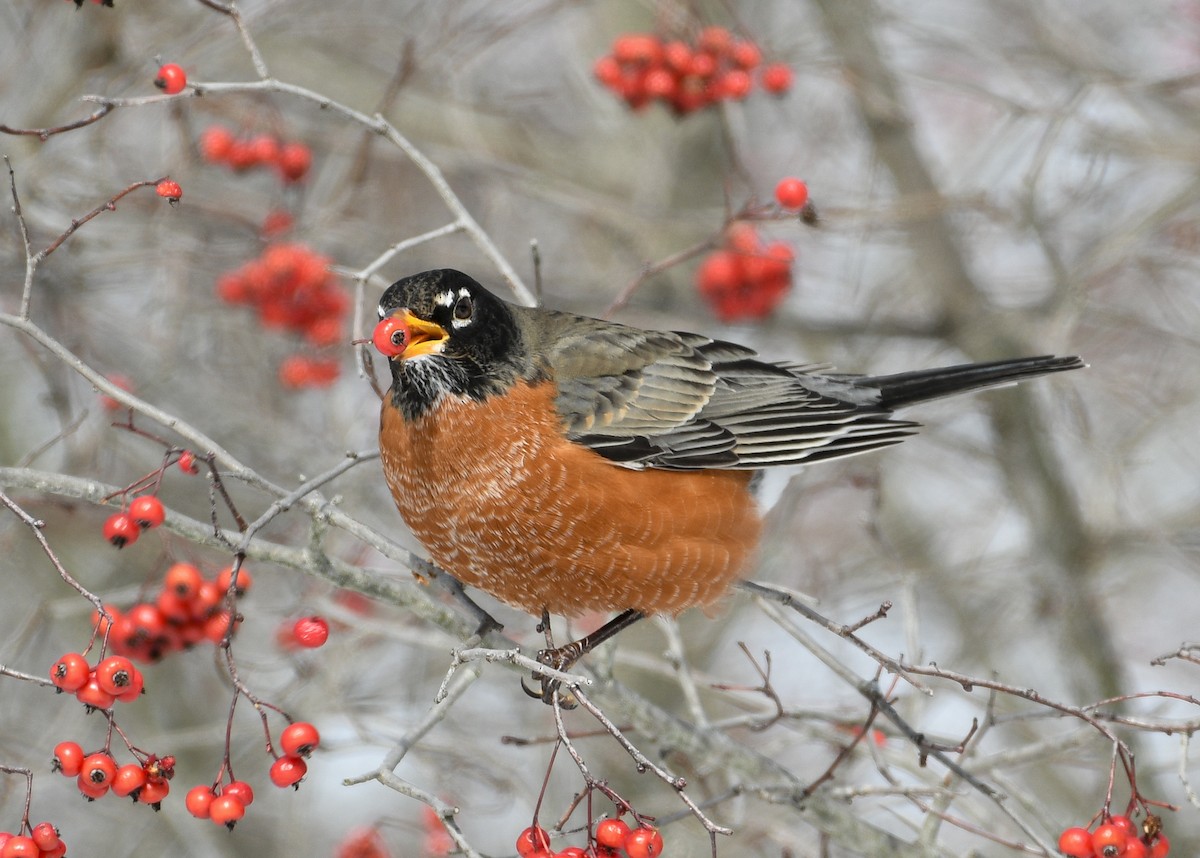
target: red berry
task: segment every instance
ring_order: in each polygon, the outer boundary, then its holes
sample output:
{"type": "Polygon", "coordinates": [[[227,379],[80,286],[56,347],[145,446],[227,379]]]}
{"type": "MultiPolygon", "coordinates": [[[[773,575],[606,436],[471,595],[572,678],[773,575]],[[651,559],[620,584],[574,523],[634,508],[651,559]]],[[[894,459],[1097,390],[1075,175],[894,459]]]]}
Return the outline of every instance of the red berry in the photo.
{"type": "Polygon", "coordinates": [[[110,787],[108,782],[97,784],[92,782],[85,777],[82,771],[76,780],[77,789],[90,801],[103,797],[108,792],[110,787]]]}
{"type": "Polygon", "coordinates": [[[224,825],[232,831],[237,821],[245,817],[245,806],[237,796],[223,793],[212,801],[209,810],[210,817],[214,823],[224,825]]]}
{"type": "Polygon", "coordinates": [[[284,145],[279,152],[277,159],[278,169],[285,180],[291,182],[299,181],[307,174],[311,166],[312,160],[311,151],[307,145],[297,142],[292,142],[284,145]]]}
{"type": "Polygon", "coordinates": [[[249,784],[243,781],[232,781],[221,789],[221,794],[236,796],[246,808],[254,802],[254,794],[253,790],[249,784]]]}
{"type": "Polygon", "coordinates": [[[9,839],[0,850],[0,858],[39,858],[40,850],[32,838],[24,836],[14,836],[9,839]]]}
{"type": "Polygon", "coordinates": [[[1127,843],[1123,852],[1121,853],[1120,858],[1149,858],[1150,850],[1148,846],[1141,840],[1132,835],[1127,843]]]}
{"type": "Polygon", "coordinates": [[[750,92],[753,85],[752,79],[746,71],[739,69],[732,69],[722,74],[717,83],[718,91],[722,97],[734,100],[743,100],[750,92]]]}
{"type": "Polygon", "coordinates": [[[172,565],[164,575],[163,586],[165,591],[185,600],[190,600],[195,598],[204,582],[203,576],[197,567],[189,563],[180,562],[172,565]]]}
{"type": "Polygon", "coordinates": [[[110,786],[118,770],[114,760],[108,753],[99,752],[87,756],[83,761],[80,773],[80,778],[96,786],[110,786]]]}
{"type": "Polygon", "coordinates": [[[1109,818],[1108,823],[1122,830],[1131,838],[1135,838],[1141,833],[1129,817],[1121,815],[1117,815],[1109,818]]]}
{"type": "Polygon", "coordinates": [[[794,76],[790,67],[783,64],[773,64],[763,68],[761,82],[765,91],[774,94],[781,94],[789,90],[793,83],[794,76]]]}
{"type": "Polygon", "coordinates": [[[549,836],[545,830],[539,826],[534,825],[527,828],[520,833],[516,841],[516,849],[521,858],[531,858],[536,852],[549,852],[549,836]]]}
{"type": "Polygon", "coordinates": [[[96,680],[101,689],[114,696],[125,692],[134,681],[134,676],[140,672],[130,660],[121,656],[111,656],[100,662],[95,669],[96,680]]]}
{"type": "Polygon", "coordinates": [[[153,84],[169,95],[181,93],[187,84],[186,73],[178,64],[164,64],[159,69],[153,84]]]}
{"type": "Polygon", "coordinates": [[[115,696],[101,688],[93,672],[86,684],[75,692],[76,699],[82,703],[94,709],[106,710],[111,708],[115,702],[115,696]]]}
{"type": "Polygon", "coordinates": [[[274,164],[279,160],[281,149],[280,143],[275,137],[265,134],[256,136],[248,142],[250,154],[254,163],[266,166],[274,164]]]}
{"type": "Polygon", "coordinates": [[[729,52],[733,43],[733,37],[726,28],[719,26],[708,26],[701,31],[697,39],[697,44],[700,49],[708,52],[715,56],[720,56],[729,52]]]}
{"type": "Polygon", "coordinates": [[[216,797],[211,787],[204,785],[198,785],[189,790],[185,797],[185,806],[189,813],[195,817],[202,819],[209,818],[211,805],[216,797]]]}
{"type": "Polygon", "coordinates": [[[294,224],[294,218],[288,211],[281,209],[275,209],[267,214],[260,229],[261,235],[265,238],[274,238],[291,229],[294,224]]]}
{"type": "Polygon", "coordinates": [[[143,788],[147,781],[147,776],[141,764],[131,763],[118,768],[112,782],[111,787],[114,794],[122,797],[126,797],[143,788]]]}
{"type": "Polygon", "coordinates": [[[673,99],[678,89],[678,81],[675,75],[667,69],[659,67],[649,70],[643,80],[643,88],[646,95],[652,98],[667,100],[673,99]]]}
{"type": "Polygon", "coordinates": [[[280,747],[286,755],[308,757],[319,744],[319,733],[313,725],[307,722],[294,722],[284,729],[280,736],[280,747]]]}
{"type": "Polygon", "coordinates": [[[622,74],[620,64],[616,58],[610,55],[606,55],[599,58],[593,66],[593,74],[600,83],[610,88],[616,88],[622,74]]]}
{"type": "Polygon", "coordinates": [[[184,450],[180,455],[178,461],[178,466],[180,470],[189,475],[194,475],[199,473],[199,467],[197,463],[195,454],[189,450],[184,450]]]}
{"type": "Polygon", "coordinates": [[[45,852],[49,852],[57,849],[62,842],[58,831],[52,823],[48,822],[42,822],[32,828],[30,837],[41,851],[45,852]]]}
{"type": "Polygon", "coordinates": [[[148,777],[146,783],[137,794],[138,803],[154,806],[156,810],[169,793],[170,788],[169,783],[165,778],[157,777],[148,777]]]}
{"type": "Polygon", "coordinates": [[[327,641],[329,634],[328,622],[320,616],[309,616],[297,620],[293,627],[293,636],[299,645],[306,648],[317,648],[323,646],[327,641]]]}
{"type": "Polygon", "coordinates": [[[628,33],[620,36],[614,41],[612,48],[612,55],[618,62],[623,63],[645,65],[653,65],[661,60],[663,47],[661,40],[653,34],[641,33],[628,33]]]}
{"type": "Polygon", "coordinates": [[[155,495],[144,495],[133,500],[130,504],[128,515],[143,529],[153,528],[162,524],[165,518],[165,510],[163,504],[155,495]]]}
{"type": "Polygon", "coordinates": [[[1069,858],[1094,858],[1095,854],[1092,845],[1092,835],[1087,829],[1079,827],[1072,827],[1063,831],[1058,842],[1058,850],[1069,858]]]}
{"type": "Polygon", "coordinates": [[[307,765],[302,758],[295,756],[284,756],[275,760],[270,769],[269,774],[270,779],[277,787],[284,788],[291,786],[298,788],[298,784],[303,778],[307,771],[307,765]]]}
{"type": "MultiPolygon", "coordinates": [[[[133,382],[126,376],[119,374],[108,374],[105,379],[115,386],[127,392],[133,392],[133,382]]],[[[108,411],[116,411],[125,407],[124,405],[108,395],[101,394],[101,403],[103,408],[108,411]]]]}
{"type": "Polygon", "coordinates": [[[554,854],[553,858],[587,858],[587,854],[585,850],[576,846],[568,847],[554,854]]]}
{"type": "Polygon", "coordinates": [[[121,691],[114,695],[115,699],[120,702],[129,703],[136,701],[140,697],[143,692],[144,686],[144,677],[140,670],[134,669],[129,676],[129,684],[121,691]]]}
{"type": "Polygon", "coordinates": [[[64,741],[56,745],[53,752],[52,770],[59,771],[64,775],[74,777],[80,773],[85,756],[82,748],[78,743],[71,741],[64,741]]]}
{"type": "Polygon", "coordinates": [[[805,182],[795,177],[785,177],[778,182],[775,189],[775,197],[782,208],[789,210],[799,210],[806,204],[809,195],[808,188],[805,182]]]}
{"type": "Polygon", "coordinates": [[[103,534],[105,539],[118,548],[133,544],[140,534],[140,529],[130,516],[123,512],[114,514],[107,519],[103,528],[103,534]]]}
{"type": "Polygon", "coordinates": [[[625,822],[619,819],[604,819],[597,823],[595,831],[595,839],[597,843],[608,848],[617,849],[623,848],[631,829],[625,822]]]}
{"type": "Polygon", "coordinates": [[[227,158],[235,140],[233,133],[223,126],[215,125],[209,127],[202,132],[199,139],[199,147],[202,158],[210,162],[219,162],[227,158]]]}
{"type": "Polygon", "coordinates": [[[163,197],[172,203],[178,202],[182,195],[182,189],[178,182],[169,179],[165,179],[156,184],[156,192],[159,196],[163,197]]]}
{"type": "Polygon", "coordinates": [[[1154,842],[1149,846],[1149,858],[1165,858],[1169,854],[1170,846],[1167,836],[1159,834],[1154,842]]]}
{"type": "MultiPolygon", "coordinates": [[[[236,583],[234,590],[235,596],[241,597],[249,590],[252,584],[252,576],[244,565],[238,568],[236,583]]],[[[223,594],[228,592],[233,581],[233,566],[227,566],[220,571],[216,579],[216,584],[223,594]]]]}
{"type": "Polygon", "coordinates": [[[1119,827],[1110,823],[1101,825],[1092,833],[1092,849],[1099,858],[1117,858],[1124,849],[1129,837],[1127,833],[1119,827]]]}
{"type": "Polygon", "coordinates": [[[91,670],[85,657],[78,653],[66,653],[50,668],[50,678],[56,687],[67,692],[74,692],[86,685],[89,679],[91,670]]]}
{"type": "Polygon", "coordinates": [[[747,40],[735,42],[730,51],[730,57],[734,64],[745,70],[751,70],[759,65],[762,59],[762,53],[756,43],[747,40]]]}
{"type": "Polygon", "coordinates": [[[662,836],[655,827],[643,826],[631,832],[624,842],[624,848],[628,858],[657,858],[662,852],[664,844],[662,836]]]}
{"type": "Polygon", "coordinates": [[[390,358],[402,354],[407,347],[410,337],[409,328],[402,319],[396,316],[388,316],[380,321],[375,328],[372,337],[372,341],[376,349],[386,357],[390,358]]]}

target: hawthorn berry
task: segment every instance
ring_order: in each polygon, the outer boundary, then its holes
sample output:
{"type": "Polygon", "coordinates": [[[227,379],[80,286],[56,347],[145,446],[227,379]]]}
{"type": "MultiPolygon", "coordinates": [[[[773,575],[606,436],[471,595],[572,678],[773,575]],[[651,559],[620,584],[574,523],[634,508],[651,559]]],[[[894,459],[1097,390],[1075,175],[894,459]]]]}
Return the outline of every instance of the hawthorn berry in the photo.
{"type": "Polygon", "coordinates": [[[83,761],[79,778],[97,786],[109,787],[118,769],[111,755],[105,752],[97,752],[86,757],[83,761]]]}
{"type": "Polygon", "coordinates": [[[1129,838],[1127,832],[1115,825],[1108,823],[1099,826],[1091,835],[1092,849],[1099,858],[1116,858],[1122,853],[1129,838]]]}
{"type": "Polygon", "coordinates": [[[160,196],[166,199],[171,203],[176,203],[182,198],[182,190],[179,183],[170,179],[165,179],[156,184],[156,193],[160,196]]]}
{"type": "Polygon", "coordinates": [[[1092,844],[1092,835],[1087,829],[1079,827],[1073,827],[1065,830],[1061,833],[1058,843],[1058,850],[1069,858],[1094,858],[1094,852],[1092,844]]]}
{"type": "Polygon", "coordinates": [[[536,852],[549,852],[549,835],[544,829],[537,825],[533,825],[523,830],[518,836],[516,843],[516,849],[521,858],[531,858],[536,852]]]}
{"type": "Polygon", "coordinates": [[[263,134],[255,137],[249,141],[248,145],[253,160],[256,164],[267,165],[274,164],[279,160],[281,148],[279,141],[272,136],[263,134]]]}
{"type": "Polygon", "coordinates": [[[199,140],[199,147],[202,158],[207,161],[215,163],[225,160],[228,156],[236,138],[229,129],[219,125],[207,127],[201,134],[199,140]]]}
{"type": "Polygon", "coordinates": [[[252,788],[247,782],[235,780],[225,785],[221,790],[221,795],[230,795],[235,796],[241,801],[244,806],[248,807],[254,802],[254,793],[252,788]]]}
{"type": "Polygon", "coordinates": [[[140,534],[140,528],[128,514],[122,512],[114,514],[107,519],[103,528],[103,534],[105,539],[118,548],[133,544],[140,534]]]}
{"type": "Polygon", "coordinates": [[[30,837],[41,852],[51,852],[59,847],[62,842],[59,832],[51,822],[41,822],[32,828],[30,837]]]}
{"type": "Polygon", "coordinates": [[[101,688],[93,672],[89,677],[89,681],[75,692],[76,699],[80,702],[93,709],[106,710],[111,708],[115,702],[115,696],[101,688]]]}
{"type": "Polygon", "coordinates": [[[762,53],[757,44],[747,40],[741,40],[734,43],[730,50],[730,58],[739,67],[746,70],[751,70],[757,67],[762,61],[762,53]]]}
{"type": "Polygon", "coordinates": [[[329,623],[321,616],[310,616],[298,619],[293,626],[292,634],[296,641],[301,647],[310,648],[318,648],[324,645],[328,639],[329,633],[329,623]]]}
{"type": "Polygon", "coordinates": [[[297,788],[299,783],[307,773],[307,765],[302,757],[294,756],[282,756],[275,760],[270,768],[269,775],[270,779],[277,787],[284,788],[291,786],[297,788]]]}
{"type": "Polygon", "coordinates": [[[1149,858],[1150,853],[1150,849],[1145,842],[1135,836],[1131,836],[1126,845],[1124,850],[1120,853],[1120,858],[1149,858]]]}
{"type": "Polygon", "coordinates": [[[135,763],[129,763],[118,768],[113,778],[111,785],[112,792],[116,795],[123,797],[132,795],[144,787],[147,782],[147,777],[142,765],[135,763]]]}
{"type": "Polygon", "coordinates": [[[391,358],[404,352],[410,338],[410,331],[403,320],[395,316],[390,316],[380,321],[375,327],[372,337],[372,341],[376,349],[386,357],[391,358]]]}
{"type": "Polygon", "coordinates": [[[567,847],[554,854],[553,858],[587,858],[587,854],[585,850],[580,847],[574,846],[570,847],[567,847]]]}
{"type": "Polygon", "coordinates": [[[137,794],[137,802],[151,806],[158,810],[161,803],[169,793],[170,787],[167,779],[159,777],[147,777],[147,781],[137,794]]]}
{"type": "Polygon", "coordinates": [[[0,853],[0,858],[39,858],[41,851],[32,838],[24,836],[12,836],[4,845],[0,853]]]}
{"type": "Polygon", "coordinates": [[[205,582],[202,574],[198,568],[192,564],[184,562],[178,562],[171,565],[164,575],[163,584],[164,592],[168,592],[182,599],[189,601],[196,598],[201,588],[205,582]]]}
{"type": "Polygon", "coordinates": [[[245,816],[245,806],[238,796],[224,792],[213,799],[209,808],[209,817],[214,823],[225,826],[232,831],[237,821],[245,816]]]}
{"type": "Polygon", "coordinates": [[[787,92],[793,84],[794,75],[790,67],[784,64],[771,64],[762,69],[761,82],[764,90],[772,94],[781,94],[787,92]]]}
{"type": "Polygon", "coordinates": [[[319,744],[319,733],[313,725],[307,722],[296,722],[288,725],[282,732],[280,736],[280,747],[287,756],[308,757],[319,744]]]}
{"type": "Polygon", "coordinates": [[[189,790],[185,797],[185,806],[189,813],[197,818],[204,819],[209,818],[211,806],[216,796],[211,787],[204,785],[198,785],[189,790]]]}
{"type": "Polygon", "coordinates": [[[312,161],[311,151],[307,145],[297,142],[290,142],[283,145],[278,154],[276,161],[279,172],[286,182],[295,182],[301,180],[309,171],[312,161]]]}
{"type": "Polygon", "coordinates": [[[127,690],[134,681],[134,676],[140,673],[129,659],[121,656],[110,656],[99,663],[94,670],[97,682],[101,689],[114,696],[122,693],[127,690]]]}
{"type": "Polygon", "coordinates": [[[86,685],[89,679],[91,670],[85,657],[78,653],[66,653],[50,668],[50,677],[53,683],[58,689],[68,692],[74,692],[86,685]]]}
{"type": "Polygon", "coordinates": [[[803,208],[808,198],[809,192],[806,183],[796,177],[785,177],[778,182],[775,189],[775,197],[780,206],[787,210],[798,210],[803,208]]]}
{"type": "Polygon", "coordinates": [[[624,848],[628,858],[657,858],[662,852],[664,844],[662,836],[655,827],[643,826],[630,832],[624,843],[624,848]]]}
{"type": "Polygon", "coordinates": [[[161,501],[155,495],[146,495],[135,498],[130,504],[128,514],[142,529],[149,529],[161,525],[165,519],[165,509],[161,501]]]}
{"type": "Polygon", "coordinates": [[[76,787],[85,798],[89,801],[93,801],[104,796],[109,791],[110,787],[109,783],[105,782],[100,784],[93,783],[85,777],[82,771],[76,779],[76,787]]]}
{"type": "Polygon", "coordinates": [[[625,842],[631,831],[630,827],[622,820],[613,818],[606,818],[597,823],[595,830],[595,840],[599,845],[614,849],[620,849],[624,847],[625,842]]]}
{"type": "MultiPolygon", "coordinates": [[[[133,392],[133,382],[126,376],[114,373],[106,376],[106,380],[115,386],[127,392],[133,392]]],[[[116,411],[126,407],[114,398],[105,394],[101,394],[101,405],[107,411],[116,411]]]]}
{"type": "Polygon", "coordinates": [[[81,771],[85,755],[82,748],[78,743],[71,741],[64,741],[57,744],[53,751],[52,770],[61,772],[65,776],[77,776],[81,771]]]}
{"type": "Polygon", "coordinates": [[[1160,833],[1154,841],[1149,845],[1149,858],[1165,858],[1169,854],[1170,846],[1168,838],[1160,833]]]}
{"type": "Polygon", "coordinates": [[[195,454],[189,450],[185,450],[181,452],[178,461],[178,466],[181,471],[190,475],[194,475],[199,473],[199,466],[196,460],[195,454]]]}
{"type": "MultiPolygon", "coordinates": [[[[238,597],[245,595],[252,585],[252,578],[245,566],[241,566],[238,570],[234,594],[238,597]]],[[[223,594],[228,592],[233,581],[233,567],[229,566],[222,569],[218,574],[216,581],[217,586],[223,594]]]]}
{"type": "Polygon", "coordinates": [[[174,95],[183,91],[187,83],[186,72],[177,64],[169,63],[161,66],[154,81],[155,86],[161,89],[168,95],[174,95]]]}

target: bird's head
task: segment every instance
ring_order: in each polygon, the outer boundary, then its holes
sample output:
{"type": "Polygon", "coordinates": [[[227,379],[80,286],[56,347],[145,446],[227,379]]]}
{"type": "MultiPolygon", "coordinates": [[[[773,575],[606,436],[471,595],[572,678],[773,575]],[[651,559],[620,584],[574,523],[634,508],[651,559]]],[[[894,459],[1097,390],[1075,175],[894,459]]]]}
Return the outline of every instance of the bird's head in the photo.
{"type": "Polygon", "coordinates": [[[471,277],[453,269],[437,269],[406,277],[392,284],[382,295],[378,309],[380,319],[372,338],[375,346],[389,361],[393,377],[392,396],[408,417],[422,413],[446,395],[465,396],[480,400],[504,389],[525,371],[526,354],[513,307],[489,292],[471,277]]]}

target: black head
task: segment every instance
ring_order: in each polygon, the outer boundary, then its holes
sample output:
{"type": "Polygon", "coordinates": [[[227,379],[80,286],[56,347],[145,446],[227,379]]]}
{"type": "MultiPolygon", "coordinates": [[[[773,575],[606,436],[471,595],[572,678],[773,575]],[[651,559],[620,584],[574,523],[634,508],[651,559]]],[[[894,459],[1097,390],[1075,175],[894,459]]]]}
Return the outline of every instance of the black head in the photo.
{"type": "Polygon", "coordinates": [[[411,418],[420,415],[445,395],[465,396],[480,400],[506,389],[525,371],[528,357],[512,308],[467,275],[449,268],[423,272],[394,282],[382,295],[378,310],[381,322],[394,319],[399,332],[380,346],[389,359],[393,378],[391,394],[395,405],[411,418]]]}

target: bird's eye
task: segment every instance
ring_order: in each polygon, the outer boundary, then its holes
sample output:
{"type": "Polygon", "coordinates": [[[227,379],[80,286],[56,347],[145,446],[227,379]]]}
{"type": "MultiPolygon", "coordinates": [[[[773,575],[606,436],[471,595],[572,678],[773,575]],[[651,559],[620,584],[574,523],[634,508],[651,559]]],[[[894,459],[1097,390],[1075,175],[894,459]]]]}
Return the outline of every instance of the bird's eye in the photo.
{"type": "Polygon", "coordinates": [[[455,320],[464,321],[471,319],[473,311],[473,303],[469,295],[462,295],[456,302],[453,308],[453,316],[455,320]]]}

